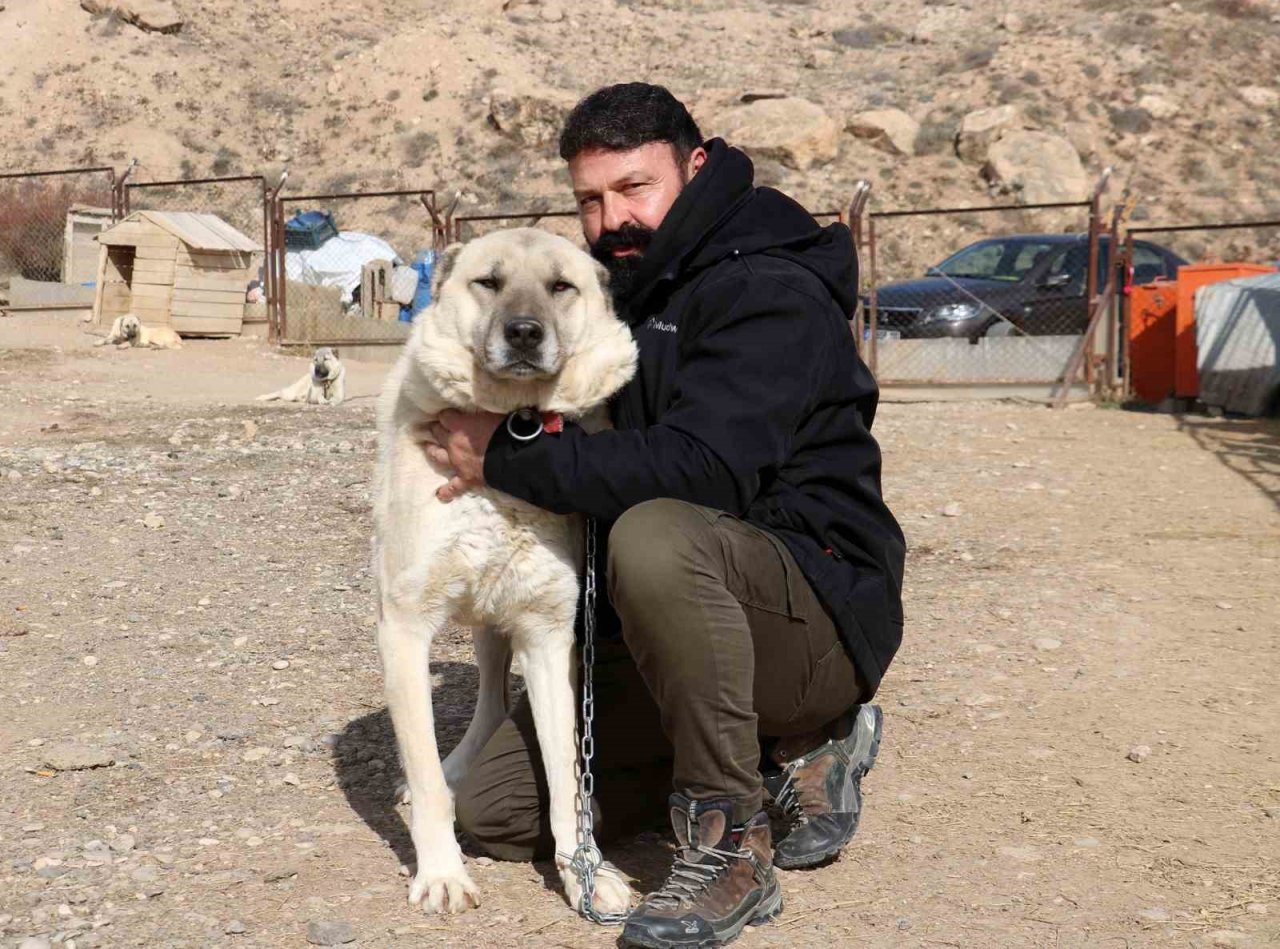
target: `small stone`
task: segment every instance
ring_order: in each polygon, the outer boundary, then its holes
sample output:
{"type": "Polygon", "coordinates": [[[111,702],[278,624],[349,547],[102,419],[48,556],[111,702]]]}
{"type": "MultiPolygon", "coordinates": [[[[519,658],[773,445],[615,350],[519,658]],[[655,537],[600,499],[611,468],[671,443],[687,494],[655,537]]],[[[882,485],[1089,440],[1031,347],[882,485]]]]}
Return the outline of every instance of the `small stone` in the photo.
{"type": "Polygon", "coordinates": [[[1228,611],[1233,608],[1232,604],[1224,601],[1220,601],[1215,604],[1219,610],[1228,611]]]}
{"type": "Polygon", "coordinates": [[[291,772],[288,772],[283,776],[282,781],[285,785],[296,786],[300,786],[300,780],[297,775],[291,772]]]}
{"type": "Polygon", "coordinates": [[[1039,638],[1034,641],[1034,646],[1037,650],[1048,651],[1056,650],[1062,646],[1061,641],[1051,638],[1039,638]]]}
{"type": "Polygon", "coordinates": [[[56,771],[77,771],[112,766],[116,761],[111,752],[104,749],[73,743],[62,743],[50,746],[44,750],[44,764],[56,771]]]}
{"type": "Polygon", "coordinates": [[[248,637],[243,635],[236,637],[233,641],[233,646],[238,648],[244,646],[248,641],[248,637]]]}
{"type": "Polygon", "coordinates": [[[133,850],[136,845],[136,839],[133,834],[126,833],[118,836],[110,842],[110,849],[118,853],[126,853],[133,850]]]}
{"type": "Polygon", "coordinates": [[[97,666],[99,659],[95,656],[90,655],[83,657],[82,661],[84,665],[91,668],[97,666]]]}
{"type": "Polygon", "coordinates": [[[268,872],[264,876],[264,882],[268,883],[277,882],[298,876],[298,870],[292,866],[279,869],[268,872]]]}
{"type": "Polygon", "coordinates": [[[36,937],[32,936],[24,939],[18,943],[16,949],[51,949],[51,944],[49,940],[43,937],[36,937]]]}
{"type": "Polygon", "coordinates": [[[485,856],[481,856],[474,859],[473,863],[477,866],[484,867],[491,866],[493,863],[493,859],[485,856]]]}
{"type": "Polygon", "coordinates": [[[307,940],[311,945],[328,946],[341,945],[354,942],[356,937],[353,929],[349,923],[337,921],[310,921],[307,927],[307,940]]]}
{"type": "Polygon", "coordinates": [[[207,606],[211,605],[211,599],[208,597],[202,597],[197,601],[197,605],[202,606],[207,606]]]}
{"type": "Polygon", "coordinates": [[[279,671],[289,668],[290,662],[285,659],[280,659],[272,662],[272,669],[279,671]]]}
{"type": "Polygon", "coordinates": [[[1150,922],[1167,922],[1171,920],[1171,915],[1169,911],[1160,907],[1151,907],[1140,910],[1137,915],[1140,920],[1150,922]]]}
{"type": "Polygon", "coordinates": [[[1151,750],[1150,746],[1144,745],[1139,745],[1132,748],[1125,757],[1134,763],[1142,763],[1150,756],[1151,750]]]}
{"type": "Polygon", "coordinates": [[[1264,815],[1269,818],[1280,820],[1280,806],[1268,806],[1263,808],[1264,815]]]}
{"type": "Polygon", "coordinates": [[[162,529],[165,525],[165,520],[161,515],[151,512],[144,516],[142,523],[146,527],[150,529],[162,529]]]}
{"type": "Polygon", "coordinates": [[[961,505],[957,502],[950,502],[942,508],[940,513],[946,517],[959,517],[963,512],[961,505]]]}
{"type": "Polygon", "coordinates": [[[1247,86],[1239,89],[1238,93],[1241,99],[1248,105],[1256,109],[1268,109],[1280,105],[1280,92],[1272,88],[1261,86],[1247,86]]]}
{"type": "Polygon", "coordinates": [[[231,920],[224,929],[224,933],[231,935],[237,935],[247,933],[247,928],[244,923],[238,920],[231,920]]]}
{"type": "Polygon", "coordinates": [[[243,436],[244,440],[253,440],[258,432],[259,428],[256,422],[249,420],[242,420],[243,432],[243,436]]]}
{"type": "Polygon", "coordinates": [[[270,749],[263,747],[256,747],[244,753],[243,758],[244,762],[252,763],[262,760],[270,754],[270,749]]]}
{"type": "Polygon", "coordinates": [[[1269,911],[1267,904],[1256,902],[1249,902],[1245,908],[1247,913],[1255,915],[1267,915],[1269,911]]]}
{"type": "Polygon", "coordinates": [[[1083,837],[1074,840],[1074,844],[1079,847],[1092,848],[1097,847],[1101,844],[1098,839],[1090,837],[1083,837]]]}

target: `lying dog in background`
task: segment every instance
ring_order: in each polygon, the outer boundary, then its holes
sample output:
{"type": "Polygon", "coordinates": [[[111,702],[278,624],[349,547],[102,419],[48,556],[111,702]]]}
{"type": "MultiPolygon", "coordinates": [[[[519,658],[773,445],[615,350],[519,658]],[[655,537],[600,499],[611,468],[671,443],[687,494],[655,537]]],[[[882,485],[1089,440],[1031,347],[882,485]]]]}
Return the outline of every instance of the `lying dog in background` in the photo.
{"type": "MultiPolygon", "coordinates": [[[[568,241],[545,231],[528,228],[495,232],[446,252],[437,271],[433,305],[413,324],[412,333],[378,400],[379,456],[375,484],[374,566],[379,598],[378,644],[384,670],[386,695],[412,803],[410,827],[418,862],[408,901],[431,912],[459,912],[479,903],[478,891],[466,872],[454,834],[450,784],[456,784],[506,716],[512,651],[521,661],[548,781],[556,861],[570,904],[577,908],[583,890],[567,860],[576,848],[576,781],[574,624],[583,556],[583,524],[579,518],[555,515],[486,487],[444,505],[435,495],[450,475],[424,455],[419,429],[447,408],[504,413],[527,407],[579,420],[591,413],[603,428],[603,403],[635,373],[636,350],[628,329],[614,317],[602,267],[568,241]],[[471,626],[480,681],[475,714],[462,740],[441,766],[434,730],[428,660],[432,637],[452,621],[471,626]]],[[[597,875],[593,898],[598,909],[620,913],[630,906],[631,889],[614,870],[597,875]]]]}
{"type": "Polygon", "coordinates": [[[118,348],[143,347],[159,349],[179,349],[183,346],[179,335],[171,328],[167,326],[147,327],[135,314],[126,314],[115,320],[106,338],[95,342],[95,347],[116,344],[118,348]]]}
{"type": "Polygon", "coordinates": [[[334,350],[329,347],[320,347],[314,352],[312,370],[292,384],[278,391],[257,397],[256,401],[274,401],[303,402],[311,404],[339,405],[345,399],[345,369],[334,350]]]}

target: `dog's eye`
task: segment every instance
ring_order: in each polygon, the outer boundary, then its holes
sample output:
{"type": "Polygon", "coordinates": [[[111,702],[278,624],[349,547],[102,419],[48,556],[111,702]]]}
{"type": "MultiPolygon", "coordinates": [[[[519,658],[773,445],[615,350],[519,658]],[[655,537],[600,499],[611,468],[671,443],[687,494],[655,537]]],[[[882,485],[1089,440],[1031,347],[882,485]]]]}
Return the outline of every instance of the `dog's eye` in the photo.
{"type": "Polygon", "coordinates": [[[552,285],[551,289],[553,294],[559,294],[575,290],[577,288],[572,284],[563,280],[558,280],[552,285]]]}
{"type": "Polygon", "coordinates": [[[473,283],[489,291],[496,292],[500,287],[499,281],[493,277],[482,277],[474,280],[473,283]]]}

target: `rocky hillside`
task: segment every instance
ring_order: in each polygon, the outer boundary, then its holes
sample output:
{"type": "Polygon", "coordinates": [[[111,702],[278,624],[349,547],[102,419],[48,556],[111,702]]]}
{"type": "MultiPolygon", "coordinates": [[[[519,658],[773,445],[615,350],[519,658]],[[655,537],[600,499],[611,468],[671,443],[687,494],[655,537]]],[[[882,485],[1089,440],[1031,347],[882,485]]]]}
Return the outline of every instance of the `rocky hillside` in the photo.
{"type": "Polygon", "coordinates": [[[141,160],[136,180],[291,169],[291,191],[430,186],[464,191],[464,207],[476,210],[567,203],[554,141],[558,119],[576,97],[603,83],[638,78],[665,83],[690,104],[706,133],[727,135],[754,153],[762,180],[781,186],[814,208],[840,206],[860,177],[872,181],[876,208],[979,203],[1001,190],[1028,198],[1076,195],[1108,164],[1143,197],[1138,217],[1223,219],[1280,207],[1280,151],[1274,147],[1280,108],[1280,0],[1183,0],[1171,3],[1088,0],[1067,4],[1020,0],[695,0],[371,0],[221,0],[83,0],[90,12],[73,0],[0,0],[0,164],[10,169],[141,160]]]}

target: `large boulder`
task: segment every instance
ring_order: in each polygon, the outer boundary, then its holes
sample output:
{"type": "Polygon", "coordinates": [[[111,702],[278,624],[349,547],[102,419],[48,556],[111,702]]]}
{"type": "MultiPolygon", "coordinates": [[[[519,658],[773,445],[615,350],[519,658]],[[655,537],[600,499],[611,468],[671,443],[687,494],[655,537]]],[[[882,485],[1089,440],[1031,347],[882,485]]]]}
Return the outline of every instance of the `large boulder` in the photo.
{"type": "Polygon", "coordinates": [[[1238,92],[1241,100],[1251,107],[1258,109],[1268,109],[1280,106],[1280,92],[1273,88],[1262,86],[1253,85],[1240,88],[1238,92]]]}
{"type": "Polygon", "coordinates": [[[956,141],[956,153],[961,159],[977,164],[984,164],[987,160],[990,147],[1008,132],[1016,129],[1020,122],[1019,111],[1014,105],[1005,105],[978,110],[965,115],[961,122],[956,141]]]}
{"type": "Polygon", "coordinates": [[[174,6],[166,0],[80,0],[81,8],[94,15],[114,14],[124,21],[146,31],[170,34],[179,32],[184,24],[183,19],[174,6]]]}
{"type": "Polygon", "coordinates": [[[501,88],[492,90],[488,99],[488,122],[501,133],[529,147],[541,147],[557,141],[567,115],[575,103],[571,96],[557,92],[519,92],[501,88]]]}
{"type": "Polygon", "coordinates": [[[1036,131],[1015,131],[1006,134],[990,147],[984,174],[995,185],[1015,195],[1022,204],[1037,204],[1086,200],[1089,194],[1089,182],[1078,153],[1069,141],[1054,134],[1036,131]]]}
{"type": "Polygon", "coordinates": [[[868,140],[873,146],[894,155],[910,156],[914,153],[921,126],[909,115],[899,109],[882,109],[863,112],[853,116],[848,125],[848,130],[857,137],[868,140]]]}
{"type": "Polygon", "coordinates": [[[803,99],[788,97],[762,99],[729,110],[720,116],[718,124],[722,135],[733,145],[738,146],[754,157],[775,160],[790,168],[802,170],[833,161],[838,156],[839,126],[820,106],[803,99]]]}

